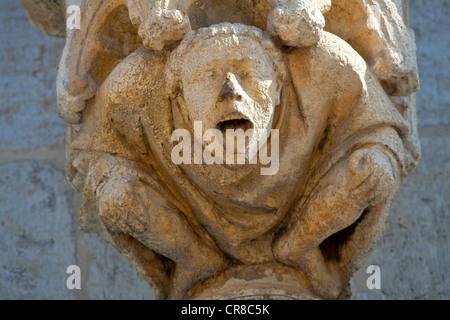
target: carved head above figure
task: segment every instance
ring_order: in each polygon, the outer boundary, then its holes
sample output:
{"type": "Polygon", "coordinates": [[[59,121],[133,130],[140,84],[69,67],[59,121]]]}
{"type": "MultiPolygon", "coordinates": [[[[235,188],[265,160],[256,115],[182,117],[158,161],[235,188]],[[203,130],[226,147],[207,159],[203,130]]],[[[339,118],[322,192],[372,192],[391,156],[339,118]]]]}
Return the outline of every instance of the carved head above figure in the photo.
{"type": "MultiPolygon", "coordinates": [[[[351,36],[341,12],[367,12],[367,2],[324,1],[251,1],[241,4],[254,15],[249,21],[215,21],[220,2],[206,0],[203,7],[195,7],[199,2],[169,2],[169,7],[158,7],[163,2],[121,1],[105,2],[98,0],[84,3],[89,13],[97,16],[90,29],[71,34],[62,59],[58,85],[60,112],[72,124],[68,125],[69,162],[68,177],[75,188],[84,193],[80,226],[89,231],[99,233],[125,255],[151,285],[158,298],[233,298],[246,296],[259,298],[267,296],[304,299],[317,298],[335,299],[349,297],[349,278],[362,264],[380,239],[389,210],[402,180],[417,164],[421,152],[416,137],[413,93],[417,88],[417,68],[409,32],[393,6],[384,0],[376,0],[386,6],[380,18],[394,27],[397,37],[406,43],[388,41],[393,36],[363,28],[361,34],[351,36]],[[180,128],[195,134],[195,122],[203,123],[199,135],[204,137],[210,129],[225,133],[230,129],[253,130],[249,138],[250,149],[260,152],[262,147],[277,153],[277,174],[263,176],[260,171],[264,164],[247,162],[233,166],[203,163],[174,163],[170,155],[174,147],[173,132],[180,128]],[[118,39],[108,27],[116,17],[121,26],[139,25],[139,29],[125,28],[118,39]],[[152,51],[155,40],[150,30],[160,30],[158,51],[152,51]],[[164,21],[179,24],[173,28],[155,28],[164,21]],[[366,32],[372,36],[366,45],[360,36],[366,32]],[[263,136],[268,129],[276,130],[276,136],[263,136]],[[401,65],[392,57],[408,56],[401,65]],[[332,27],[324,32],[324,18],[332,27]]],[[[205,152],[209,144],[203,140],[199,149],[188,141],[189,153],[205,152]]]]}

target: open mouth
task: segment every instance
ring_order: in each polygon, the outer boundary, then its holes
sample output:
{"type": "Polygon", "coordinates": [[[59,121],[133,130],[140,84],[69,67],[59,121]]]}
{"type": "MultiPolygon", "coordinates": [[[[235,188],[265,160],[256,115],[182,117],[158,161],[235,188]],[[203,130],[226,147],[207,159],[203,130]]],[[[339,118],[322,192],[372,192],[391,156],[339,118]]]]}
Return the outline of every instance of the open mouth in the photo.
{"type": "Polygon", "coordinates": [[[248,130],[253,128],[253,124],[248,120],[243,118],[238,118],[240,119],[233,119],[222,121],[217,124],[217,128],[223,132],[226,132],[227,129],[238,130],[236,129],[241,129],[244,131],[248,130]]]}

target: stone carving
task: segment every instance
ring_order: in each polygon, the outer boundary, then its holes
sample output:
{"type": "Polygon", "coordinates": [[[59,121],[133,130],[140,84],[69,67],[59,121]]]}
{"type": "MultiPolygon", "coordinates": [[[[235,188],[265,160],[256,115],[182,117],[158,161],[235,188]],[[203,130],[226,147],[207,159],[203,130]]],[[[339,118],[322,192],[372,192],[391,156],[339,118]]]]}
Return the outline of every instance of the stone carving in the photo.
{"type": "MultiPolygon", "coordinates": [[[[83,196],[80,225],[84,230],[100,234],[124,254],[150,284],[158,298],[273,298],[326,299],[349,298],[349,279],[373,250],[382,233],[390,207],[403,179],[414,169],[420,156],[416,126],[414,94],[419,86],[413,34],[406,26],[395,5],[389,0],[327,0],[195,1],[94,0],[79,1],[83,15],[81,29],[68,31],[57,82],[59,114],[67,121],[68,179],[83,196]],[[179,137],[172,134],[178,129],[200,141],[200,155],[213,140],[201,140],[211,132],[227,133],[227,129],[253,129],[249,136],[248,153],[245,164],[174,163],[173,152],[179,137]],[[265,149],[277,154],[274,172],[267,175],[261,173],[266,164],[250,164],[251,157],[265,149]],[[267,138],[268,129],[276,130],[267,138]]],[[[186,155],[195,158],[196,142],[186,155]]]]}
{"type": "Polygon", "coordinates": [[[27,11],[30,20],[35,28],[41,31],[43,31],[52,36],[59,37],[64,37],[66,33],[66,28],[64,16],[64,0],[43,1],[39,0],[21,0],[21,2],[27,11]]]}

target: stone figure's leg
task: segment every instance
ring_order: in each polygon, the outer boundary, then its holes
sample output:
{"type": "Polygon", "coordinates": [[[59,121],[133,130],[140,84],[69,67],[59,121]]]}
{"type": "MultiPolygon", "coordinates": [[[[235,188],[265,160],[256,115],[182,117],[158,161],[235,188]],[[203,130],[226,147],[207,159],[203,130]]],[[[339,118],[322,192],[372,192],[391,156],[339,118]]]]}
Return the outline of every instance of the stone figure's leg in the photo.
{"type": "Polygon", "coordinates": [[[97,189],[97,201],[100,217],[109,231],[114,234],[121,233],[128,235],[138,240],[147,247],[172,260],[176,263],[176,267],[169,298],[182,298],[186,292],[193,284],[210,276],[225,266],[225,258],[216,250],[207,246],[192,230],[180,212],[168,204],[166,200],[150,187],[131,174],[122,173],[111,178],[97,189]]]}
{"type": "MultiPolygon", "coordinates": [[[[358,245],[363,245],[357,250],[361,255],[377,241],[378,237],[372,238],[370,229],[376,226],[358,222],[363,213],[372,215],[369,220],[378,223],[387,201],[396,191],[396,182],[393,167],[394,161],[389,151],[385,150],[381,147],[375,145],[354,151],[348,159],[336,165],[321,181],[306,203],[298,218],[274,244],[274,255],[280,261],[286,264],[299,267],[304,271],[314,291],[326,297],[337,298],[341,292],[345,283],[340,265],[342,262],[350,266],[355,255],[351,252],[340,252],[345,248],[351,250],[358,245]],[[344,261],[326,254],[322,245],[327,238],[353,225],[358,221],[356,229],[358,235],[353,234],[354,244],[345,243],[344,247],[337,249],[338,253],[344,257],[344,261]]],[[[336,246],[336,242],[331,245],[336,246]]]]}

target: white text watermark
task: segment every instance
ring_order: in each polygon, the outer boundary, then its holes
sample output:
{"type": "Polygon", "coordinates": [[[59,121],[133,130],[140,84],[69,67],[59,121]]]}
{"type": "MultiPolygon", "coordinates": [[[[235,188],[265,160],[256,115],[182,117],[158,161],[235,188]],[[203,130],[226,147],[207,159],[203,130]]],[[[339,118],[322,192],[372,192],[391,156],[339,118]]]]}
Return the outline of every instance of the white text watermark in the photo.
{"type": "Polygon", "coordinates": [[[225,164],[232,165],[239,164],[241,165],[246,164],[255,165],[260,164],[269,167],[261,167],[260,171],[261,175],[273,175],[277,173],[279,168],[279,129],[249,129],[244,131],[243,129],[226,129],[225,134],[225,138],[222,131],[218,129],[209,129],[203,132],[202,121],[195,121],[194,126],[193,153],[192,150],[192,140],[191,133],[186,129],[176,129],[172,134],[172,141],[179,142],[172,150],[171,155],[172,162],[177,165],[184,164],[205,164],[209,165],[216,164],[220,165],[225,164]],[[268,148],[270,143],[270,156],[268,148]]]}

